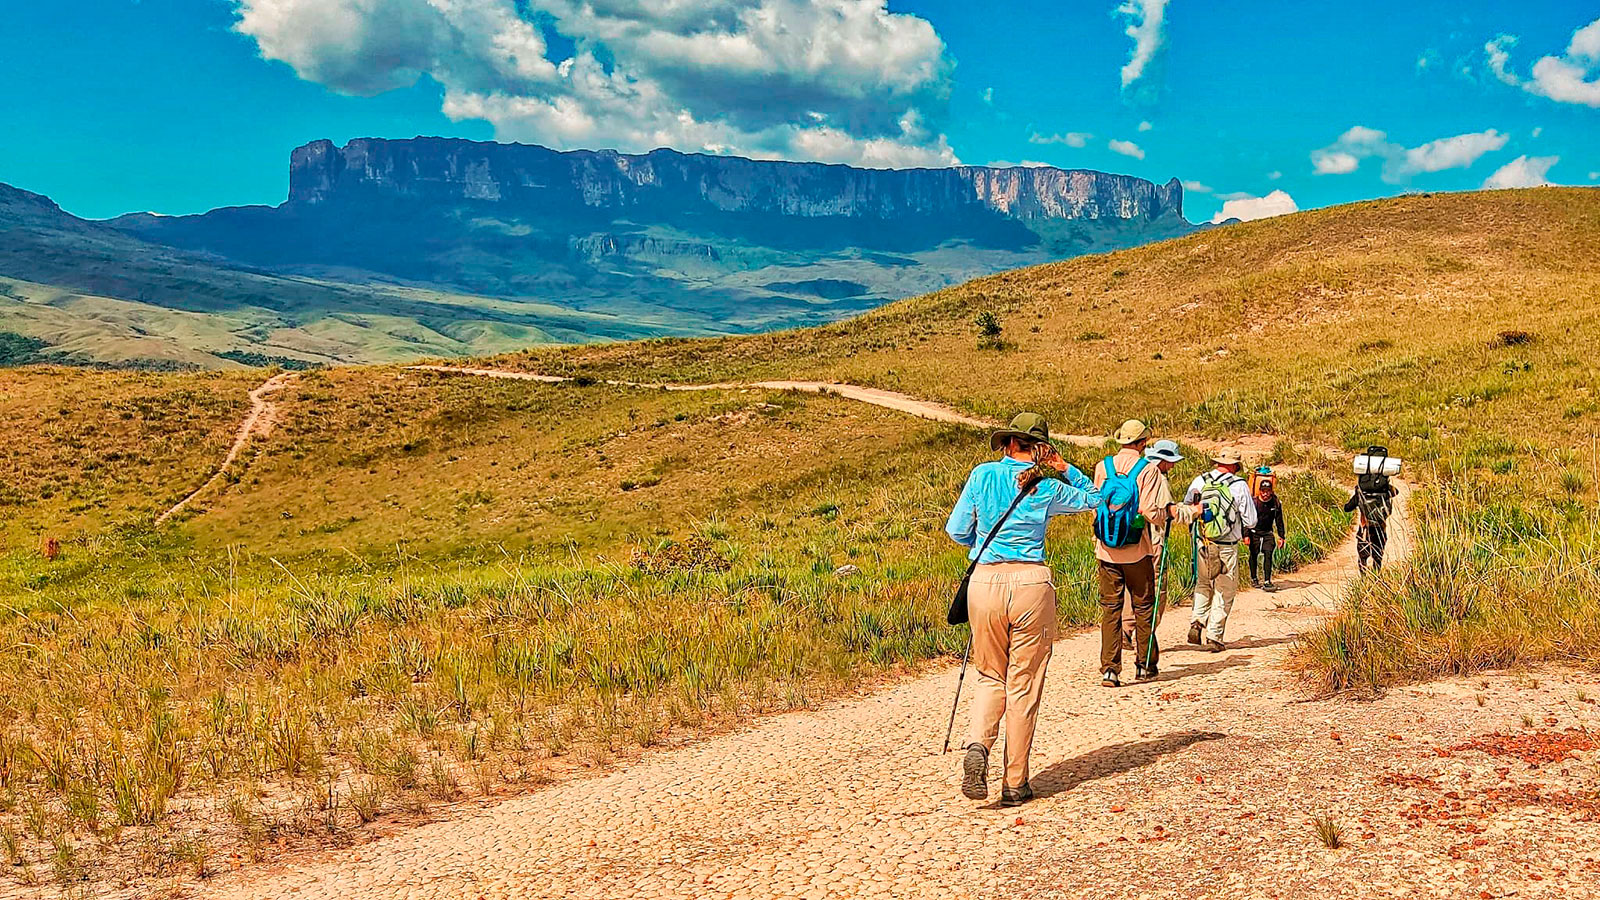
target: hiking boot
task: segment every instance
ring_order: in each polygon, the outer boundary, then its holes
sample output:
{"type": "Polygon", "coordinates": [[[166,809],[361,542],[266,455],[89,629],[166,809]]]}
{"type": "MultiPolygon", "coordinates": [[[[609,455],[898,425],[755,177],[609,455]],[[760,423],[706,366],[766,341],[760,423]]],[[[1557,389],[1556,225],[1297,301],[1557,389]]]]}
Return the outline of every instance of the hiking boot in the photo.
{"type": "Polygon", "coordinates": [[[1187,638],[1187,643],[1195,645],[1203,645],[1204,635],[1202,626],[1195,621],[1190,627],[1187,638]]]}
{"type": "Polygon", "coordinates": [[[1136,670],[1136,681],[1144,681],[1153,679],[1159,676],[1159,667],[1154,667],[1146,668],[1142,666],[1138,666],[1136,670]]]}
{"type": "Polygon", "coordinates": [[[1103,687],[1113,688],[1120,687],[1120,680],[1117,672],[1108,668],[1103,674],[1101,683],[1103,687]]]}
{"type": "Polygon", "coordinates": [[[967,748],[963,763],[962,792],[965,797],[974,800],[982,800],[987,798],[987,764],[988,752],[981,744],[971,744],[967,748]]]}
{"type": "Polygon", "coordinates": [[[1212,653],[1218,653],[1222,652],[1226,649],[1226,645],[1222,642],[1214,639],[1206,638],[1203,648],[1212,653]]]}
{"type": "Polygon", "coordinates": [[[1279,590],[1278,586],[1271,581],[1267,581],[1263,586],[1264,590],[1268,592],[1275,592],[1279,590]]]}
{"type": "Polygon", "coordinates": [[[1035,795],[1030,784],[1026,783],[1017,789],[1003,788],[1000,802],[1002,807],[1012,807],[1019,806],[1033,799],[1035,795]]]}

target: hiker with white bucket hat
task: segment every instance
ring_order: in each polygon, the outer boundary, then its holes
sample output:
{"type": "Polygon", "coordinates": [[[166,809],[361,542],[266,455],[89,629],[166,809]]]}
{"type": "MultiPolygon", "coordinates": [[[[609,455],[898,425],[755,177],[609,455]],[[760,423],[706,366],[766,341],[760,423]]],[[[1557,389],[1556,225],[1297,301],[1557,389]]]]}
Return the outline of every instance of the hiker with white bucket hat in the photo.
{"type": "Polygon", "coordinates": [[[1224,449],[1211,453],[1213,469],[1193,480],[1185,497],[1191,502],[1199,503],[1203,511],[1202,520],[1194,527],[1199,539],[1191,625],[1188,636],[1189,641],[1215,653],[1226,649],[1224,641],[1226,623],[1237,592],[1239,569],[1239,544],[1245,531],[1256,526],[1256,514],[1246,481],[1237,474],[1243,464],[1237,452],[1224,449]]]}
{"type": "Polygon", "coordinates": [[[971,654],[976,680],[962,772],[962,794],[971,799],[986,799],[988,760],[1004,718],[1006,730],[1002,805],[1016,806],[1032,798],[1028,762],[1047,666],[1057,632],[1056,593],[1050,568],[1045,564],[1044,541],[1050,517],[1094,510],[1098,503],[1098,492],[1081,471],[1066,463],[1051,444],[1047,420],[1035,413],[1022,413],[991,437],[991,448],[1005,452],[999,460],[981,464],[972,471],[947,522],[947,534],[970,550],[971,565],[951,607],[950,623],[971,622],[971,654]]]}

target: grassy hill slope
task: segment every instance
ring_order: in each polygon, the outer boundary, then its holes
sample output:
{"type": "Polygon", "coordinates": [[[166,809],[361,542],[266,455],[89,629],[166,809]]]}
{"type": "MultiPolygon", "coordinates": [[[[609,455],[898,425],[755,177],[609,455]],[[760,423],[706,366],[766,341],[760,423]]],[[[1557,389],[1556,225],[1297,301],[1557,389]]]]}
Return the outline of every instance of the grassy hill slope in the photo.
{"type": "MultiPolygon", "coordinates": [[[[141,375],[26,369],[6,374],[6,552],[0,563],[10,654],[0,658],[0,715],[12,786],[60,827],[20,841],[30,859],[44,860],[58,831],[76,846],[149,808],[168,853],[127,861],[112,838],[83,851],[147,868],[197,841],[261,853],[269,836],[346,829],[370,812],[414,807],[462,792],[493,793],[767,710],[795,708],[868,675],[959,650],[961,635],[939,623],[960,558],[939,528],[967,470],[988,454],[980,433],[908,418],[834,397],[765,391],[676,393],[593,384],[594,377],[689,381],[811,376],[893,387],[1001,419],[1023,406],[1045,410],[1059,429],[1103,433],[1135,414],[1172,436],[1281,435],[1276,460],[1308,462],[1314,473],[1288,483],[1292,558],[1309,557],[1343,533],[1341,464],[1297,457],[1293,440],[1347,447],[1387,442],[1421,482],[1418,565],[1365,582],[1325,633],[1301,648],[1306,670],[1331,688],[1370,687],[1436,672],[1544,658],[1596,659],[1596,368],[1590,348],[1600,336],[1600,191],[1542,190],[1390,199],[1219,229],[1157,246],[998,275],[824,328],[744,338],[657,341],[515,354],[493,363],[590,377],[562,385],[475,379],[377,367],[313,371],[279,394],[280,420],[236,482],[170,527],[151,529],[153,514],[202,480],[245,408],[246,375],[141,375]],[[1001,319],[1001,342],[984,341],[972,320],[985,310],[1001,319]],[[65,538],[60,559],[39,558],[39,534],[65,538]],[[55,407],[57,420],[42,430],[27,412],[55,407]]],[[[1052,544],[1066,618],[1084,622],[1093,612],[1086,522],[1060,522],[1052,544]]]]}

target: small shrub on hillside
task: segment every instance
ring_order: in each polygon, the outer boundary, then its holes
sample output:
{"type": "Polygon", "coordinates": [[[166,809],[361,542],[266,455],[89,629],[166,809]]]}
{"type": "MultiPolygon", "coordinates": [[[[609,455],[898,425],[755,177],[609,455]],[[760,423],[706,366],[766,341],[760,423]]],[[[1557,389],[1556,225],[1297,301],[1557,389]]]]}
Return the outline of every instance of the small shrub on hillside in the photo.
{"type": "Polygon", "coordinates": [[[1532,333],[1521,330],[1506,330],[1498,333],[1495,340],[1499,345],[1508,347],[1525,345],[1533,342],[1536,338],[1532,333]]]}
{"type": "Polygon", "coordinates": [[[1085,331],[1076,336],[1076,340],[1082,342],[1100,341],[1106,339],[1106,334],[1096,331],[1085,331]]]}
{"type": "Polygon", "coordinates": [[[985,310],[975,316],[974,323],[978,330],[980,337],[990,341],[997,340],[1003,332],[1003,327],[997,315],[993,311],[985,310]]]}
{"type": "Polygon", "coordinates": [[[630,556],[630,566],[652,575],[661,576],[676,572],[700,571],[709,572],[722,572],[732,568],[729,560],[715,549],[709,541],[699,537],[691,537],[681,542],[668,542],[653,549],[635,549],[630,556]]]}

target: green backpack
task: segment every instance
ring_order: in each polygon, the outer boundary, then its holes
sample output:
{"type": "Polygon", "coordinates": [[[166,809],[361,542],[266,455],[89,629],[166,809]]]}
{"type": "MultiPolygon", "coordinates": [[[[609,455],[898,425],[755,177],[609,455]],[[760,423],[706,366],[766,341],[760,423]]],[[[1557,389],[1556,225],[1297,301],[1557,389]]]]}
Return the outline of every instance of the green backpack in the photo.
{"type": "Polygon", "coordinates": [[[1199,501],[1207,515],[1197,524],[1201,537],[1210,541],[1219,541],[1228,538],[1235,530],[1240,517],[1239,507],[1230,490],[1231,485],[1241,480],[1230,472],[1217,476],[1207,476],[1200,486],[1199,501]]]}

